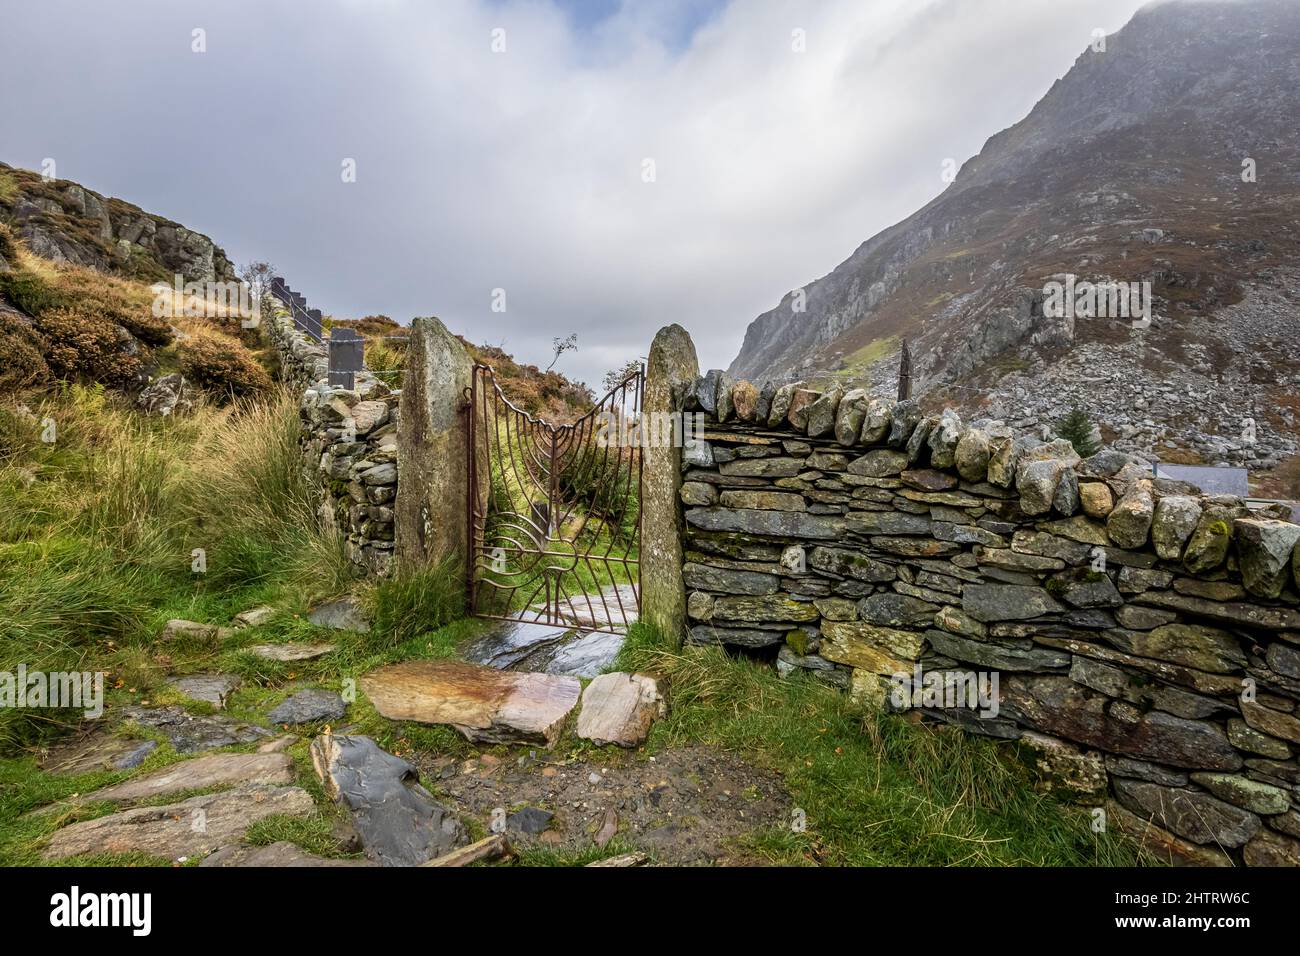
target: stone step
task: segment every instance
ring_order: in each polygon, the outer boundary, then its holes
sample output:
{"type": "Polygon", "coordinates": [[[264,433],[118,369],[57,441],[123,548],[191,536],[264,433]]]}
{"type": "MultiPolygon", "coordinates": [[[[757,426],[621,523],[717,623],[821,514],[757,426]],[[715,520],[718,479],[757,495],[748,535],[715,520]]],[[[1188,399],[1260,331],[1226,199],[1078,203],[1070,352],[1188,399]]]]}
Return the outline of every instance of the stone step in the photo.
{"type": "Polygon", "coordinates": [[[208,755],[180,762],[80,797],[78,802],[109,801],[127,803],[185,791],[221,787],[292,784],[294,777],[292,760],[288,755],[280,753],[237,754],[224,753],[208,755]]]}
{"type": "Polygon", "coordinates": [[[305,867],[318,868],[341,867],[372,867],[378,865],[370,860],[324,858],[307,852],[290,842],[282,841],[265,846],[255,847],[240,844],[220,848],[208,856],[199,865],[203,867],[305,867]]]}
{"type": "Polygon", "coordinates": [[[308,660],[323,656],[335,650],[335,645],[328,643],[283,643],[279,644],[264,644],[252,645],[244,650],[262,659],[285,662],[308,660]]]}
{"type": "Polygon", "coordinates": [[[556,742],[566,718],[578,702],[582,686],[576,678],[543,674],[507,672],[460,661],[409,661],[380,668],[361,678],[361,686],[381,715],[391,720],[451,725],[474,743],[527,743],[551,746],[556,742]]]}
{"type": "Polygon", "coordinates": [[[44,854],[46,859],[61,859],[80,854],[141,852],[174,860],[204,854],[225,845],[240,842],[249,826],[270,815],[308,816],[316,809],[311,797],[303,788],[288,786],[242,788],[194,797],[174,804],[136,808],[70,825],[54,833],[44,854]]]}
{"type": "Polygon", "coordinates": [[[416,866],[449,853],[468,842],[468,835],[459,821],[418,782],[418,772],[414,765],[383,750],[367,736],[321,735],[313,740],[310,749],[314,766],[328,796],[348,810],[368,859],[385,866],[416,866]]]}
{"type": "Polygon", "coordinates": [[[208,716],[193,715],[175,704],[162,707],[150,708],[137,706],[126,709],[123,714],[125,718],[142,726],[156,729],[164,733],[177,752],[188,753],[255,741],[271,736],[270,732],[261,727],[218,715],[208,716]]]}
{"type": "Polygon", "coordinates": [[[461,652],[467,661],[500,669],[554,674],[577,677],[596,677],[616,658],[624,639],[623,635],[607,632],[585,631],[566,625],[549,625],[529,622],[500,621],[492,623],[485,633],[468,644],[461,652]]]}

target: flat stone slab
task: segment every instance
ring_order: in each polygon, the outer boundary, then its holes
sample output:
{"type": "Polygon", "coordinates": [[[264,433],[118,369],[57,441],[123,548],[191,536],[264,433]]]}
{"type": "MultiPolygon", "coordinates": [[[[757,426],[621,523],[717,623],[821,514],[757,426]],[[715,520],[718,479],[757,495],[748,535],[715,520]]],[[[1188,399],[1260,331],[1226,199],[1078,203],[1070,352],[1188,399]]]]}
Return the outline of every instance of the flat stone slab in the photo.
{"type": "Polygon", "coordinates": [[[205,854],[221,846],[240,842],[249,826],[270,815],[309,816],[315,809],[311,796],[300,787],[252,787],[193,797],[175,804],[137,808],[70,825],[54,833],[44,854],[46,859],[61,859],[79,854],[140,852],[171,859],[205,854]]]}
{"type": "Polygon", "coordinates": [[[233,629],[181,619],[171,619],[165,625],[160,637],[161,641],[166,642],[178,639],[193,639],[203,641],[216,641],[223,640],[234,633],[233,629]]]}
{"type": "Polygon", "coordinates": [[[143,727],[154,728],[165,734],[175,750],[182,753],[188,753],[217,748],[239,743],[247,743],[271,736],[267,729],[218,715],[204,716],[192,715],[179,706],[170,705],[157,708],[136,707],[127,709],[123,716],[143,727]]]}
{"type": "Polygon", "coordinates": [[[218,708],[224,708],[229,696],[242,685],[242,679],[234,675],[192,675],[168,680],[169,685],[178,690],[190,699],[208,703],[218,708]]]}
{"type": "Polygon", "coordinates": [[[239,613],[234,616],[233,621],[237,627],[250,627],[259,626],[270,620],[276,612],[274,607],[267,605],[261,605],[239,613]]]}
{"type": "Polygon", "coordinates": [[[624,641],[624,635],[607,632],[585,631],[566,625],[551,625],[528,622],[495,622],[484,634],[470,642],[461,653],[470,662],[505,670],[545,673],[579,677],[593,677],[600,673],[615,659],[624,641]]]}
{"type": "Polygon", "coordinates": [[[117,802],[133,802],[188,790],[206,789],[220,786],[283,785],[293,783],[294,775],[291,758],[284,754],[223,754],[208,755],[180,762],[150,773],[91,793],[79,798],[79,803],[105,800],[117,802]]]}
{"type": "Polygon", "coordinates": [[[617,672],[598,676],[588,684],[582,695],[582,708],[577,719],[577,735],[598,745],[613,744],[625,747],[635,747],[644,742],[655,719],[666,714],[666,705],[661,685],[653,676],[617,672]]]}
{"type": "Polygon", "coordinates": [[[314,659],[332,652],[336,649],[335,644],[323,643],[288,643],[284,644],[264,644],[252,645],[244,650],[262,659],[284,662],[288,662],[314,659]]]}
{"type": "Polygon", "coordinates": [[[255,847],[244,845],[234,845],[220,848],[203,859],[199,865],[203,867],[369,867],[377,865],[370,860],[324,858],[307,852],[290,842],[282,841],[266,846],[255,847]]]}
{"type": "Polygon", "coordinates": [[[623,646],[626,635],[608,632],[590,631],[581,634],[575,639],[559,647],[545,669],[546,673],[551,674],[587,678],[596,677],[613,663],[623,646]]]}
{"type": "Polygon", "coordinates": [[[106,770],[124,770],[137,768],[157,746],[157,741],[114,737],[106,732],[99,731],[87,736],[55,744],[40,761],[41,768],[48,772],[61,775],[75,775],[106,770]]]}
{"type": "Polygon", "coordinates": [[[337,692],[319,689],[309,689],[293,694],[270,712],[268,716],[271,721],[277,724],[290,724],[307,723],[327,719],[335,720],[341,718],[346,711],[347,704],[337,692]]]}
{"type": "MultiPolygon", "coordinates": [[[[597,628],[620,627],[633,623],[638,619],[636,590],[632,584],[609,584],[596,593],[575,595],[558,606],[559,617],[568,625],[583,628],[597,628]]],[[[545,613],[546,605],[535,605],[529,610],[536,613],[545,613]]]]}
{"type": "Polygon", "coordinates": [[[371,623],[367,613],[356,599],[349,595],[318,606],[309,611],[308,620],[315,625],[326,628],[367,633],[370,629],[371,623]]]}
{"type": "Polygon", "coordinates": [[[457,661],[416,661],[385,666],[361,678],[361,686],[382,716],[393,720],[452,725],[471,741],[533,743],[551,747],[558,737],[565,719],[578,701],[582,686],[575,678],[542,674],[508,672],[457,661]]]}
{"type": "Polygon", "coordinates": [[[385,866],[416,866],[447,853],[469,842],[468,834],[458,820],[419,783],[416,766],[385,751],[368,737],[323,735],[313,739],[310,749],[314,767],[331,799],[348,808],[368,859],[385,866]]]}

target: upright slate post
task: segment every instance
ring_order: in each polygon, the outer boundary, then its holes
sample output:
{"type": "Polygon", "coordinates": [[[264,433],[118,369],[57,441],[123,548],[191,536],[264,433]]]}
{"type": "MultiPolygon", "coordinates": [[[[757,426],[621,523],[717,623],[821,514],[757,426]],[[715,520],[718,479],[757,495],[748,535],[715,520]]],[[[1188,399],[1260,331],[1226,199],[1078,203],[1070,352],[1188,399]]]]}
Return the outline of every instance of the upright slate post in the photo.
{"type": "Polygon", "coordinates": [[[353,389],[355,385],[355,374],[364,368],[364,338],[350,328],[335,327],[328,342],[329,371],[328,380],[331,386],[353,389]]]}
{"type": "Polygon", "coordinates": [[[898,398],[900,402],[910,399],[911,393],[912,375],[910,350],[908,340],[904,339],[902,345],[899,371],[898,390],[898,398]]]}

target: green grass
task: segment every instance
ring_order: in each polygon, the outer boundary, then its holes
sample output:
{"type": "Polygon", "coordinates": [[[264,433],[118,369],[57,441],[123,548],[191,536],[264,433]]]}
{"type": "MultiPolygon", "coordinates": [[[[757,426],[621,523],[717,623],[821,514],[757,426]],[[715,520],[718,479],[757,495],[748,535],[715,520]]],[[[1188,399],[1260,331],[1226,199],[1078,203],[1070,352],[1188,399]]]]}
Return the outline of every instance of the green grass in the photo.
{"type": "MultiPolygon", "coordinates": [[[[12,670],[20,663],[41,671],[105,668],[128,683],[141,683],[162,669],[154,639],[170,616],[228,625],[233,613],[273,599],[297,607],[346,587],[350,572],[339,542],[316,532],[313,497],[302,475],[295,402],[284,395],[265,405],[218,410],[205,408],[187,419],[151,419],[118,405],[101,390],[71,387],[34,404],[32,420],[0,407],[0,670],[12,670]],[[55,442],[41,442],[39,422],[47,418],[56,424],[55,442]],[[195,548],[206,553],[206,574],[191,571],[195,548]]],[[[0,752],[33,742],[71,721],[71,714],[0,711],[0,752]]]]}
{"type": "Polygon", "coordinates": [[[7,205],[13,204],[18,197],[19,191],[18,185],[12,174],[6,171],[0,171],[0,203],[7,205]]]}
{"type": "Polygon", "coordinates": [[[1035,792],[1031,775],[1009,745],[947,729],[913,725],[900,716],[875,712],[811,678],[782,679],[767,665],[728,656],[718,648],[672,649],[646,626],[637,625],[623,650],[621,667],[658,673],[672,682],[672,712],[654,726],[647,751],[698,742],[730,751],[781,773],[795,805],[806,813],[807,831],[782,828],[753,835],[747,849],[772,863],[840,865],[1132,865],[1138,859],[1130,845],[1118,836],[1092,834],[1088,811],[1035,792]]]}

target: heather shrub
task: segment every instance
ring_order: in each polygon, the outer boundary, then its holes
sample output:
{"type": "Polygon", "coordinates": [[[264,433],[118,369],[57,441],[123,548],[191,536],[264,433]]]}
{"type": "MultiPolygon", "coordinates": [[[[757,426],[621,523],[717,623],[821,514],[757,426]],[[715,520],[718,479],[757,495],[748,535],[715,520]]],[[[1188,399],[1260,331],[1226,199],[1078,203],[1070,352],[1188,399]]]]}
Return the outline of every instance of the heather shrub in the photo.
{"type": "Polygon", "coordinates": [[[212,332],[194,331],[180,346],[181,372],[188,379],[207,391],[224,400],[262,395],[270,390],[272,383],[268,374],[238,340],[212,332]]]}
{"type": "Polygon", "coordinates": [[[57,378],[67,380],[89,380],[117,387],[125,386],[137,380],[141,372],[142,364],[140,356],[129,352],[130,341],[119,327],[105,317],[76,308],[56,308],[43,311],[34,318],[35,327],[46,343],[45,360],[51,373],[57,378]]]}
{"type": "Polygon", "coordinates": [[[16,391],[40,385],[48,381],[51,373],[43,355],[44,343],[38,333],[12,312],[0,312],[0,373],[0,393],[16,391]]]}

